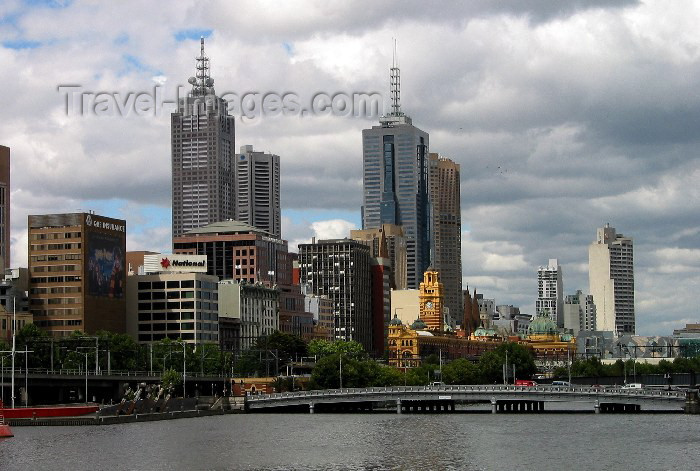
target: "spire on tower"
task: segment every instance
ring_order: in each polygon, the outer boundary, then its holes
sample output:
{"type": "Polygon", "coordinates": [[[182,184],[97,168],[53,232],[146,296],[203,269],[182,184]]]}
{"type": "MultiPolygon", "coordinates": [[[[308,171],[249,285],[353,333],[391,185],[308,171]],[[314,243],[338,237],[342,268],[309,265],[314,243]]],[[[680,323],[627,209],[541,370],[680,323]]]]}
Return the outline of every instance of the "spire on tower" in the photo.
{"type": "Polygon", "coordinates": [[[390,86],[391,108],[390,112],[380,118],[380,123],[385,126],[392,126],[398,124],[412,124],[411,119],[402,112],[400,106],[400,70],[398,63],[396,48],[396,39],[393,39],[393,54],[392,65],[390,69],[390,86]]]}
{"type": "Polygon", "coordinates": [[[390,116],[397,117],[402,116],[403,114],[400,109],[400,71],[398,64],[396,49],[396,39],[394,39],[393,55],[392,66],[390,70],[390,91],[392,104],[390,116]]]}

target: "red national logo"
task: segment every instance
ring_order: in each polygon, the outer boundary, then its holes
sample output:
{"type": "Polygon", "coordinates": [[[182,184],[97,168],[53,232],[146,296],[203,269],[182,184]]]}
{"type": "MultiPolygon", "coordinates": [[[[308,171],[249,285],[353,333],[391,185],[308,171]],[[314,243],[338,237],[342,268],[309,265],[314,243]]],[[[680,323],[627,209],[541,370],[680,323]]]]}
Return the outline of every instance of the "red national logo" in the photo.
{"type": "Polygon", "coordinates": [[[170,262],[168,258],[167,257],[162,259],[160,264],[164,269],[168,269],[170,266],[170,262]]]}

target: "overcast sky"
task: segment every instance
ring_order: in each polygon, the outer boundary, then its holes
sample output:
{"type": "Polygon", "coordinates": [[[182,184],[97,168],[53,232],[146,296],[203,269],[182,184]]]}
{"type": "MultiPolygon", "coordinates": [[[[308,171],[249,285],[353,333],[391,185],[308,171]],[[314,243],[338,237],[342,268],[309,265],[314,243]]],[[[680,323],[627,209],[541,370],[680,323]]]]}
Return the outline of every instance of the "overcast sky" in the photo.
{"type": "MultiPolygon", "coordinates": [[[[388,100],[388,69],[392,60],[392,38],[396,38],[402,85],[401,107],[419,128],[429,133],[431,149],[462,164],[463,281],[499,304],[514,304],[532,314],[537,293],[536,268],[555,257],[563,267],[565,294],[588,290],[588,245],[606,221],[635,242],[637,332],[643,335],[664,334],[700,319],[695,295],[700,287],[700,158],[700,1],[529,0],[448,2],[434,7],[424,1],[278,2],[171,2],[52,2],[3,0],[0,4],[0,143],[12,148],[12,266],[27,264],[27,214],[87,211],[128,220],[128,250],[170,250],[170,105],[156,106],[152,113],[137,112],[128,104],[96,116],[88,99],[86,114],[66,109],[66,95],[56,87],[75,84],[77,91],[118,93],[121,100],[159,86],[166,100],[193,75],[200,35],[205,36],[217,93],[294,93],[303,107],[317,93],[381,93],[388,100]]],[[[359,225],[362,196],[361,130],[377,123],[375,117],[347,117],[292,113],[270,117],[261,113],[250,119],[236,119],[236,147],[246,144],[281,155],[283,234],[292,247],[313,237],[342,237],[359,225]]]]}

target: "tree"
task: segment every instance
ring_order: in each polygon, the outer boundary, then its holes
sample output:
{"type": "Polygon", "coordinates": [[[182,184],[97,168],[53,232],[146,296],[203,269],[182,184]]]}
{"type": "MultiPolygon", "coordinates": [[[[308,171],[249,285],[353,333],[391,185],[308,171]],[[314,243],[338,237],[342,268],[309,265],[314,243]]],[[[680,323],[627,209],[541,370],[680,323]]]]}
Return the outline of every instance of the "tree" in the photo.
{"type": "Polygon", "coordinates": [[[368,356],[361,344],[355,341],[351,341],[339,340],[331,341],[319,339],[315,339],[308,343],[308,354],[313,356],[320,357],[342,353],[344,358],[365,358],[368,356]]]}
{"type": "Polygon", "coordinates": [[[443,367],[442,372],[443,381],[448,384],[478,384],[482,382],[481,378],[481,374],[478,366],[465,358],[460,358],[450,362],[443,367]]]}
{"type": "Polygon", "coordinates": [[[506,352],[508,359],[508,369],[510,374],[514,364],[516,371],[516,377],[523,379],[530,379],[536,371],[536,367],[532,353],[528,348],[513,342],[506,342],[495,349],[495,350],[484,353],[479,360],[479,367],[483,380],[489,383],[494,382],[498,383],[503,381],[503,366],[506,362],[506,352]]]}
{"type": "Polygon", "coordinates": [[[262,336],[256,340],[256,349],[263,350],[275,351],[278,356],[280,365],[286,364],[289,359],[296,360],[299,358],[307,355],[307,344],[298,336],[278,331],[276,331],[267,336],[262,336]]]}
{"type": "Polygon", "coordinates": [[[163,388],[167,391],[172,393],[174,389],[182,384],[182,377],[181,373],[173,369],[168,369],[162,373],[161,378],[161,384],[163,388]]]}

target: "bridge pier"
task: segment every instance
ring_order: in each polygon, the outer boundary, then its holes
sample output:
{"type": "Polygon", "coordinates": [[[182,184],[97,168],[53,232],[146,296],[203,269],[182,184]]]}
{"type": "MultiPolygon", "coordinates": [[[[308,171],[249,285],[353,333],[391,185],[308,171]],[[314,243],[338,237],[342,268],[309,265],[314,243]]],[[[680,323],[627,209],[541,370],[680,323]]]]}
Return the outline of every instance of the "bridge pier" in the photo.
{"type": "Polygon", "coordinates": [[[698,390],[687,390],[686,393],[686,399],[684,407],[685,414],[700,414],[700,398],[698,394],[698,390]]]}
{"type": "Polygon", "coordinates": [[[309,404],[309,412],[310,414],[314,414],[314,404],[315,403],[311,402],[309,404]]]}
{"type": "Polygon", "coordinates": [[[598,400],[596,400],[594,406],[595,414],[600,414],[600,404],[598,400]]]}
{"type": "Polygon", "coordinates": [[[497,401],[492,396],[491,401],[491,412],[492,414],[496,414],[497,412],[497,401]]]}

